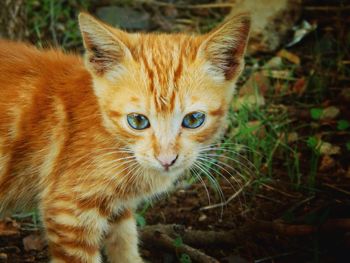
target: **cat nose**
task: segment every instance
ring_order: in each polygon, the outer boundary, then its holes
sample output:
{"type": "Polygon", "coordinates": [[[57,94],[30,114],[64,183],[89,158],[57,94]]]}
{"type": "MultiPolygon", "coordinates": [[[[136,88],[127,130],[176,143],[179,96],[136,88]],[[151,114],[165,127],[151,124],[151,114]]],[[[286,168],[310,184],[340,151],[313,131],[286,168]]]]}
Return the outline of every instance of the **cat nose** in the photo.
{"type": "Polygon", "coordinates": [[[169,155],[160,155],[156,158],[165,169],[167,172],[169,169],[169,167],[173,165],[176,161],[178,159],[178,155],[177,154],[173,154],[169,155]]]}

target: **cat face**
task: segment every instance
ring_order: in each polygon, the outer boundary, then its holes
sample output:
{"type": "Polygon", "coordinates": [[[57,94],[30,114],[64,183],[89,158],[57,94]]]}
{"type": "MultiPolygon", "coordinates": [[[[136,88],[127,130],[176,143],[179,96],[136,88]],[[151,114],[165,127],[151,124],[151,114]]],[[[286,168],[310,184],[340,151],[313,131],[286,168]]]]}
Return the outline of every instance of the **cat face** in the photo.
{"type": "Polygon", "coordinates": [[[83,13],[80,17],[80,25],[86,49],[86,65],[92,75],[94,90],[99,102],[105,126],[124,146],[132,151],[138,163],[143,169],[157,172],[163,175],[176,175],[193,166],[201,151],[219,137],[225,127],[225,119],[234,91],[234,84],[243,66],[243,57],[249,29],[249,21],[246,16],[237,17],[228,21],[212,32],[202,36],[192,36],[181,34],[168,35],[160,34],[129,34],[110,27],[83,13]]]}

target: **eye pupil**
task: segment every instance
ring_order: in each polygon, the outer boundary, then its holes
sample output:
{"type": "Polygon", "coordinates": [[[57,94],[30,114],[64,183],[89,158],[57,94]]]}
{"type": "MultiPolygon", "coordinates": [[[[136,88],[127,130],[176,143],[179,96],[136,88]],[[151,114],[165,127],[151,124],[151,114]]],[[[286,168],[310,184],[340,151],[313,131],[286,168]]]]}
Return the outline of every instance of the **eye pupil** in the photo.
{"type": "Polygon", "coordinates": [[[147,128],[150,127],[150,123],[147,117],[141,114],[133,113],[127,115],[127,121],[130,127],[137,130],[142,130],[147,128]]]}
{"type": "Polygon", "coordinates": [[[205,118],[205,114],[201,112],[194,112],[187,114],[184,118],[182,124],[182,126],[186,128],[193,129],[200,127],[204,122],[205,118]]]}

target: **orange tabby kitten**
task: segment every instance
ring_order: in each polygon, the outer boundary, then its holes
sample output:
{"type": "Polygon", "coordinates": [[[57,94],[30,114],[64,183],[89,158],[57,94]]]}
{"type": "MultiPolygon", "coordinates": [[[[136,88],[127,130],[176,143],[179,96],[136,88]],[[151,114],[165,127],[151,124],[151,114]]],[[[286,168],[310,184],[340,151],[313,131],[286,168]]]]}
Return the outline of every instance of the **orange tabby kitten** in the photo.
{"type": "Polygon", "coordinates": [[[195,164],[196,159],[222,132],[226,115],[234,90],[234,84],[242,69],[249,28],[249,19],[245,14],[232,18],[210,33],[198,36],[179,34],[130,34],[111,27],[86,14],[82,14],[78,17],[86,51],[85,64],[79,56],[65,54],[56,50],[41,51],[24,44],[0,41],[0,214],[38,204],[47,236],[52,262],[101,262],[100,250],[103,246],[110,262],[143,262],[138,252],[135,221],[131,212],[140,201],[166,191],[181,174],[195,164]]]}

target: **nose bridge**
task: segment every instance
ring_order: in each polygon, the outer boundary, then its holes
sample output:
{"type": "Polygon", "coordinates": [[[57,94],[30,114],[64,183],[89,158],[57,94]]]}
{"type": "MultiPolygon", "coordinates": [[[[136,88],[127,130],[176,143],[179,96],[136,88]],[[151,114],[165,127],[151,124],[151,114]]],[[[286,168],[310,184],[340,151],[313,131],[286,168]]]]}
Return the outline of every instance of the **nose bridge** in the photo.
{"type": "Polygon", "coordinates": [[[164,134],[159,138],[158,142],[159,146],[159,153],[162,154],[166,154],[166,153],[170,154],[174,152],[175,152],[175,145],[176,143],[175,138],[174,138],[168,134],[164,134]]]}
{"type": "Polygon", "coordinates": [[[164,125],[155,133],[155,137],[157,146],[157,155],[170,155],[175,153],[176,151],[176,139],[177,135],[175,129],[170,125],[164,125]]]}

